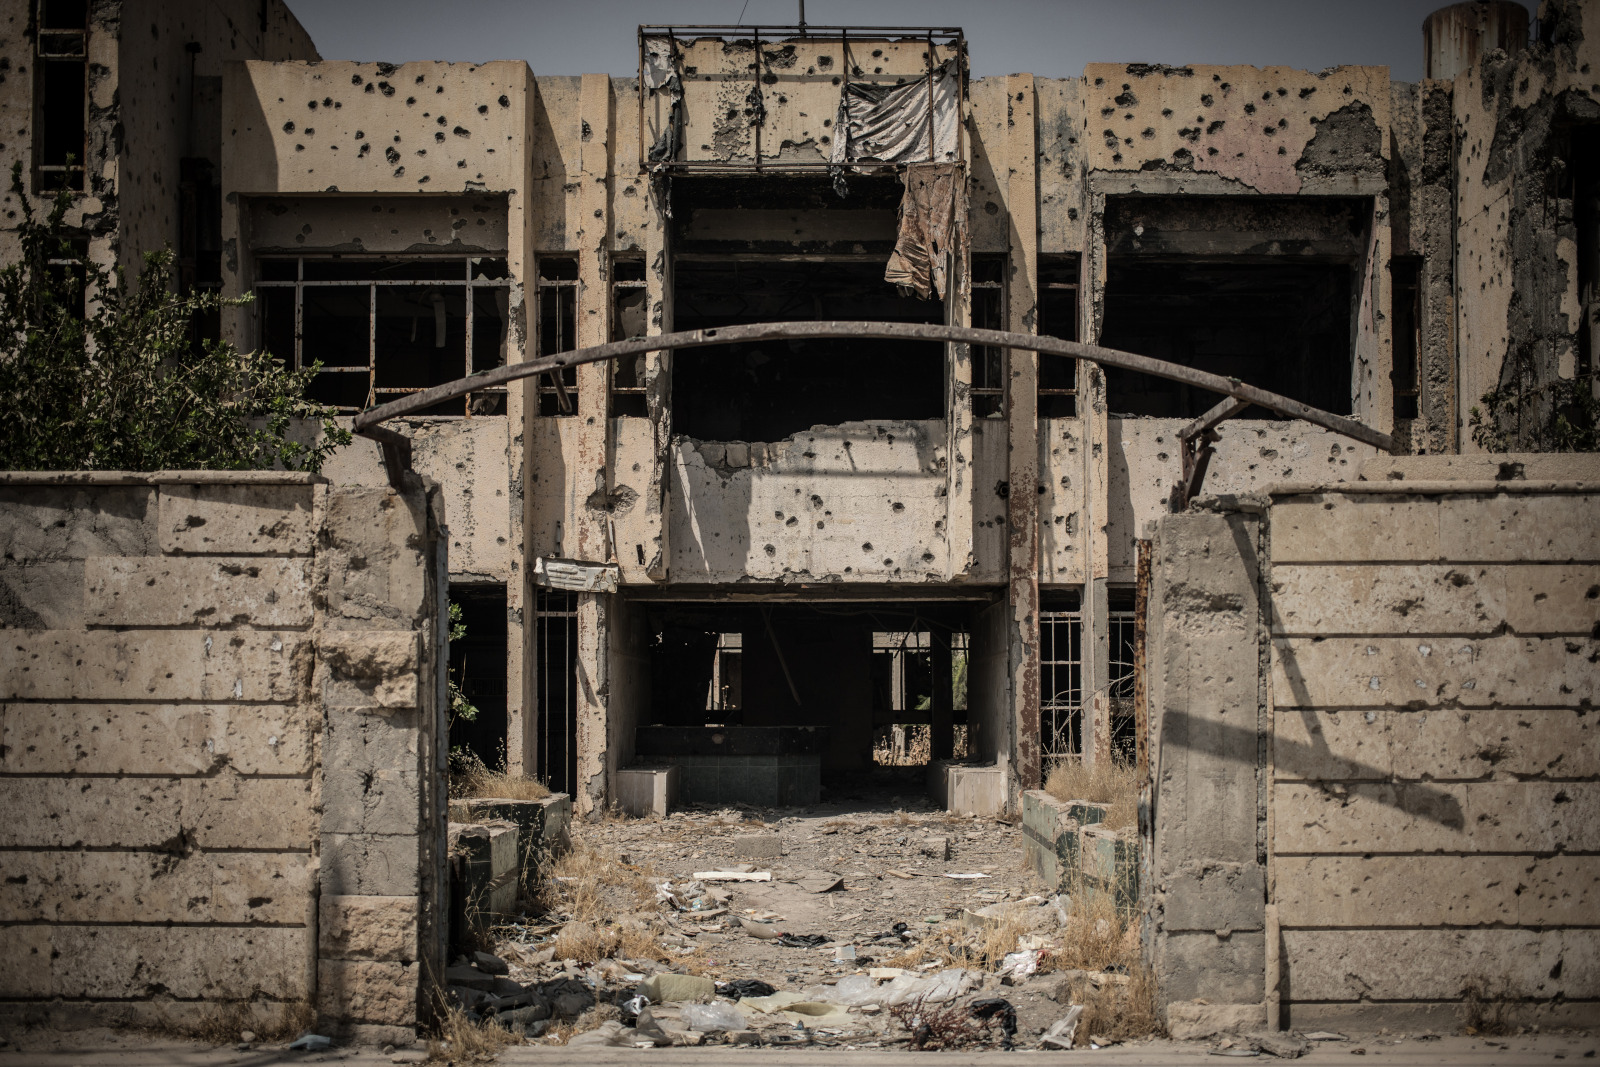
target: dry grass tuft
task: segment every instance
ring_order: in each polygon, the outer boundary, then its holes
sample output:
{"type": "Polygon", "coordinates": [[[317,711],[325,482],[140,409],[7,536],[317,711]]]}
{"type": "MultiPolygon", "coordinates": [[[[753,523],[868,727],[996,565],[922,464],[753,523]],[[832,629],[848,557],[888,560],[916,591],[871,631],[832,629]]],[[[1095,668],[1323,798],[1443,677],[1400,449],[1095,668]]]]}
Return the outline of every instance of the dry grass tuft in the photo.
{"type": "Polygon", "coordinates": [[[441,1006],[436,1036],[429,1038],[427,1046],[429,1063],[491,1062],[504,1047],[522,1044],[524,1039],[494,1022],[473,1022],[459,1008],[452,1006],[441,1006]]]}
{"type": "Polygon", "coordinates": [[[233,1045],[239,1042],[244,1031],[254,1032],[258,1042],[273,1042],[290,1040],[313,1028],[316,1018],[312,1005],[308,1003],[254,1005],[250,1002],[226,1002],[206,1005],[199,1016],[184,1020],[161,1018],[153,1026],[137,1028],[161,1036],[178,1036],[213,1045],[233,1045]]]}
{"type": "Polygon", "coordinates": [[[1509,979],[1496,983],[1481,979],[1473,979],[1464,987],[1462,1010],[1463,1032],[1470,1036],[1505,1036],[1515,1033],[1517,1029],[1510,1020],[1507,993],[1510,987],[1509,979]]]}
{"type": "Polygon", "coordinates": [[[448,795],[452,798],[491,798],[529,801],[544,799],[550,795],[550,790],[537,780],[489,768],[477,755],[469,750],[461,750],[452,753],[449,760],[448,795]]]}
{"type": "Polygon", "coordinates": [[[1057,761],[1050,770],[1044,789],[1054,798],[1061,801],[1081,800],[1108,805],[1108,812],[1104,824],[1109,830],[1135,826],[1137,819],[1137,805],[1141,785],[1136,765],[1115,760],[1097,763],[1092,768],[1074,757],[1057,761]]]}
{"type": "Polygon", "coordinates": [[[1076,1032],[1075,1045],[1086,1047],[1091,1037],[1123,1041],[1148,1037],[1161,1032],[1160,1020],[1156,1010],[1156,987],[1152,972],[1141,961],[1131,966],[1127,976],[1114,975],[1109,978],[1127,978],[1125,982],[1107,981],[1097,987],[1092,980],[1085,978],[1072,982],[1071,1002],[1085,1007],[1076,1032]]]}
{"type": "Polygon", "coordinates": [[[585,1011],[570,1023],[562,1023],[552,1028],[545,1036],[546,1043],[554,1045],[565,1045],[574,1037],[582,1033],[598,1029],[604,1022],[621,1019],[620,1010],[613,1004],[601,1003],[585,1011]]]}
{"type": "Polygon", "coordinates": [[[1056,949],[1041,960],[1041,969],[1045,971],[1079,969],[1087,971],[1102,971],[1121,965],[1130,969],[1140,961],[1140,948],[1137,937],[1137,915],[1117,909],[1111,893],[1090,890],[1083,883],[1069,885],[1066,895],[1072,900],[1070,919],[1055,933],[1056,949]]]}

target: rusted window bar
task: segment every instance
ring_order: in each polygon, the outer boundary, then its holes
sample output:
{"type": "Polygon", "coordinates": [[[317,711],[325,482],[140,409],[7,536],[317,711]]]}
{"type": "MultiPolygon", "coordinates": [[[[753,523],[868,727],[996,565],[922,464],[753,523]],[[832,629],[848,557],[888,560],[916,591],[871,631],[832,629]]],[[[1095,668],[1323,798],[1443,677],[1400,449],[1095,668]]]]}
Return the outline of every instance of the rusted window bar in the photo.
{"type": "Polygon", "coordinates": [[[761,68],[760,27],[754,27],[753,58],[752,67],[754,75],[754,87],[757,103],[754,126],[754,163],[757,173],[761,171],[761,130],[764,123],[765,112],[764,107],[764,96],[761,86],[761,68]]]}
{"type": "Polygon", "coordinates": [[[930,30],[926,38],[925,64],[927,68],[926,79],[928,104],[927,127],[929,142],[929,153],[928,162],[933,163],[938,161],[935,145],[934,98],[934,46],[933,35],[930,30]]]}
{"type": "MultiPolygon", "coordinates": [[[[845,338],[922,341],[994,346],[1078,359],[1178,381],[1300,419],[1392,453],[1395,444],[1390,436],[1355,421],[1239,381],[1178,364],[1118,350],[1045,336],[938,324],[849,321],[802,321],[719,327],[624,340],[509,364],[369,409],[354,418],[354,429],[361,434],[389,419],[408,415],[452,398],[568,367],[652,352],[795,338],[845,338]]],[[[402,472],[390,471],[393,480],[402,472]]]]}

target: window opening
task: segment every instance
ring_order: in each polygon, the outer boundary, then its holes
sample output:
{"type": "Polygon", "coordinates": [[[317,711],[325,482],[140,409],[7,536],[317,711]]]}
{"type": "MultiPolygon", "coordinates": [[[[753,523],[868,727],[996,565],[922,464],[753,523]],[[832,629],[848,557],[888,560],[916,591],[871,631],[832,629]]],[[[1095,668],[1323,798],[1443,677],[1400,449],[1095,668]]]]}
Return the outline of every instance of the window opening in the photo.
{"type": "MultiPolygon", "coordinates": [[[[1005,279],[1008,256],[985,254],[972,256],[971,311],[972,326],[979,329],[1006,330],[1006,300],[1005,279]]],[[[974,346],[971,393],[974,418],[1003,418],[1005,413],[1006,349],[996,346],[974,346]]]]}
{"type": "MultiPolygon", "coordinates": [[[[1040,256],[1038,270],[1038,334],[1076,342],[1078,334],[1079,256],[1072,254],[1040,256]]],[[[1038,416],[1044,418],[1068,418],[1076,415],[1076,360],[1053,356],[1041,356],[1039,363],[1038,390],[1038,416]]]]}
{"type": "MultiPolygon", "coordinates": [[[[395,259],[359,256],[262,258],[256,288],[260,335],[266,350],[302,369],[321,362],[307,396],[347,414],[505,363],[510,285],[505,259],[476,257],[438,257],[395,259]]],[[[425,415],[503,414],[505,388],[480,391],[425,409],[425,415]]]]}
{"type": "Polygon", "coordinates": [[[1577,276],[1581,314],[1579,329],[1576,372],[1579,379],[1592,377],[1596,370],[1596,349],[1600,347],[1600,125],[1586,124],[1567,127],[1570,149],[1568,153],[1577,249],[1577,276]]]}
{"type": "MultiPolygon", "coordinates": [[[[817,426],[857,421],[943,419],[945,412],[945,346],[934,342],[846,339],[758,342],[679,352],[674,358],[672,398],[675,431],[700,440],[775,441],[817,426]]],[[[674,263],[674,325],[678,331],[778,321],[852,320],[943,323],[943,303],[903,294],[883,279],[886,257],[758,256],[680,256],[674,263]]]]}
{"type": "MultiPolygon", "coordinates": [[[[577,257],[568,255],[539,256],[537,281],[539,318],[538,356],[546,356],[574,350],[576,346],[578,268],[577,257]]],[[[538,378],[539,415],[574,417],[577,413],[577,370],[575,366],[544,373],[538,378]]]]}
{"type": "Polygon", "coordinates": [[[538,732],[537,775],[552,791],[572,794],[577,776],[576,698],[577,688],[577,593],[539,588],[535,593],[536,691],[538,703],[538,732]]]}
{"type": "Polygon", "coordinates": [[[87,0],[39,0],[37,11],[37,33],[35,41],[34,114],[34,192],[41,195],[62,190],[83,191],[85,187],[87,144],[87,0]]]}
{"type": "MultiPolygon", "coordinates": [[[[1352,325],[1352,269],[1348,261],[1249,261],[1115,254],[1109,257],[1102,344],[1240,380],[1334,413],[1347,414],[1351,411],[1352,325]]],[[[1207,390],[1130,371],[1107,368],[1108,400],[1114,414],[1192,419],[1216,404],[1217,395],[1207,390]]],[[[1246,416],[1282,418],[1256,407],[1246,416]]]]}
{"type": "MultiPolygon", "coordinates": [[[[643,256],[619,256],[612,260],[612,296],[611,341],[618,341],[646,335],[648,331],[646,274],[643,256]]],[[[610,416],[648,417],[648,405],[645,387],[646,375],[646,354],[614,361],[610,391],[610,416]]]]}
{"type": "Polygon", "coordinates": [[[709,688],[706,707],[708,711],[737,712],[742,706],[742,632],[726,632],[718,634],[712,666],[712,680],[709,688]]]}
{"type": "Polygon", "coordinates": [[[1419,411],[1420,292],[1421,259],[1417,257],[1395,257],[1391,262],[1393,329],[1392,348],[1392,376],[1394,419],[1415,419],[1419,411]]]}
{"type": "Polygon", "coordinates": [[[478,710],[475,719],[453,718],[449,726],[450,749],[468,748],[489,768],[504,769],[506,765],[507,695],[507,601],[504,586],[452,584],[449,591],[451,604],[460,606],[460,617],[466,633],[449,644],[449,667],[463,697],[478,710]]]}
{"type": "Polygon", "coordinates": [[[1046,762],[1082,754],[1082,614],[1080,606],[1075,603],[1069,609],[1047,610],[1040,612],[1040,700],[1042,753],[1046,762]]]}

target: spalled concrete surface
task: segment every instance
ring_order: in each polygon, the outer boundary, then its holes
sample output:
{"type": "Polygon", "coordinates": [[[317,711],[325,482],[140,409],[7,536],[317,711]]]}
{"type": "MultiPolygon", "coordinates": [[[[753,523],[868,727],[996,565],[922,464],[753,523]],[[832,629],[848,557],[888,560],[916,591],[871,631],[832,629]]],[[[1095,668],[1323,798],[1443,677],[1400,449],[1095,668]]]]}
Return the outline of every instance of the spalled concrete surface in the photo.
{"type": "Polygon", "coordinates": [[[12,964],[0,979],[0,1031],[55,1021],[65,999],[80,1020],[183,1027],[229,1011],[266,1029],[299,1010],[340,1032],[400,1035],[417,1020],[419,963],[440,952],[428,902],[435,899],[441,781],[436,740],[440,532],[437,490],[333,489],[309,475],[12,475],[3,480],[13,505],[0,514],[0,537],[10,548],[0,575],[15,604],[0,652],[0,846],[8,849],[6,893],[0,895],[0,955],[12,964]],[[15,577],[44,569],[52,577],[50,614],[28,613],[27,585],[15,577]]]}

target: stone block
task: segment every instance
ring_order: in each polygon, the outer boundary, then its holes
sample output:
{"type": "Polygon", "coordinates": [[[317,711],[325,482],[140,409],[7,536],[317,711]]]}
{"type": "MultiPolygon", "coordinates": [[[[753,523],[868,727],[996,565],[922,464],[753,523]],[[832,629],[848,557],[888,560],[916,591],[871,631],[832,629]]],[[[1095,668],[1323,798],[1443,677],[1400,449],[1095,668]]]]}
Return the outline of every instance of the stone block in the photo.
{"type": "Polygon", "coordinates": [[[428,612],[429,576],[423,550],[429,539],[425,497],[405,497],[388,488],[341,487],[328,491],[323,529],[324,543],[318,555],[318,572],[324,583],[326,628],[339,630],[409,630],[428,612]]]}
{"type": "Polygon", "coordinates": [[[306,559],[246,557],[101,557],[85,560],[85,613],[89,624],[128,627],[208,627],[247,624],[255,628],[308,627],[312,620],[310,561],[306,559]]]}
{"type": "Polygon", "coordinates": [[[162,995],[179,999],[246,999],[255,996],[277,999],[309,998],[312,932],[306,927],[108,926],[22,926],[0,927],[0,958],[8,962],[0,971],[0,997],[42,999],[51,997],[129,999],[162,995]]]}
{"type": "Polygon", "coordinates": [[[1454,855],[1391,855],[1279,856],[1276,861],[1276,900],[1284,927],[1455,926],[1494,925],[1536,927],[1589,924],[1600,911],[1600,856],[1454,855]]]}
{"type": "Polygon", "coordinates": [[[1178,1041],[1194,1041],[1226,1033],[1242,1033],[1266,1026],[1267,1010],[1264,1002],[1240,1004],[1216,1004],[1204,999],[1169,1002],[1166,1011],[1166,1026],[1169,1038],[1178,1041]]]}
{"type": "Polygon", "coordinates": [[[637,817],[649,816],[664,817],[670,813],[679,788],[677,768],[672,766],[621,768],[617,775],[617,803],[626,814],[637,817]]]}
{"type": "Polygon", "coordinates": [[[509,915],[513,910],[517,899],[521,869],[518,826],[509,822],[496,820],[466,824],[452,824],[449,829],[449,849],[452,857],[460,857],[459,863],[452,865],[451,907],[459,914],[452,917],[452,930],[479,929],[495,916],[509,915]]]}
{"type": "Polygon", "coordinates": [[[1274,564],[1298,562],[1432,561],[1440,559],[1440,522],[1438,500],[1434,497],[1330,493],[1275,500],[1270,513],[1271,551],[1274,564]]]}
{"type": "Polygon", "coordinates": [[[1504,995],[1515,998],[1590,1000],[1600,997],[1600,928],[1533,930],[1525,929],[1283,930],[1283,958],[1287,979],[1297,1001],[1354,1001],[1447,1000],[1460,998],[1469,983],[1493,986],[1504,995]]]}
{"type": "Polygon", "coordinates": [[[0,779],[0,808],[8,817],[0,821],[0,847],[59,847],[309,849],[317,834],[312,783],[309,779],[256,779],[222,775],[214,778],[150,779],[25,777],[0,779]]]}
{"type": "Polygon", "coordinates": [[[417,935],[420,901],[415,897],[329,895],[322,896],[319,911],[319,956],[324,959],[359,960],[409,963],[417,960],[417,935]]]}
{"type": "Polygon", "coordinates": [[[1276,785],[1274,849],[1280,854],[1455,852],[1600,852],[1600,782],[1495,781],[1472,783],[1357,783],[1326,788],[1306,783],[1286,782],[1276,785]]]}
{"type": "Polygon", "coordinates": [[[80,560],[97,556],[129,556],[154,555],[159,551],[155,534],[156,490],[148,485],[111,486],[65,485],[48,487],[0,485],[0,560],[17,561],[80,560]]]}
{"type": "Polygon", "coordinates": [[[1600,728],[1581,706],[1541,709],[1443,709],[1418,712],[1388,711],[1395,776],[1404,779],[1478,779],[1490,776],[1542,776],[1567,779],[1600,777],[1600,728]]]}
{"type": "Polygon", "coordinates": [[[0,706],[0,770],[20,774],[98,774],[165,775],[212,774],[228,765],[241,774],[301,775],[311,771],[313,725],[308,707],[289,705],[75,704],[10,703],[0,706]]]}
{"type": "Polygon", "coordinates": [[[1463,561],[1546,561],[1557,562],[1600,561],[1600,525],[1593,520],[1600,511],[1600,493],[1554,494],[1519,494],[1443,497],[1438,500],[1440,558],[1463,561]]]}
{"type": "Polygon", "coordinates": [[[929,768],[930,778],[937,777],[941,783],[935,794],[943,797],[946,810],[952,814],[987,816],[996,816],[1004,813],[1007,805],[1006,767],[999,764],[983,766],[952,762],[935,761],[929,768]]]}
{"type": "Polygon", "coordinates": [[[321,891],[326,894],[347,895],[414,896],[418,893],[421,844],[419,837],[412,835],[347,834],[328,833],[322,835],[321,854],[321,891]]]}
{"type": "Polygon", "coordinates": [[[165,852],[12,851],[6,854],[6,892],[0,895],[0,922],[131,923],[308,924],[315,887],[310,853],[191,852],[180,856],[165,852]]]}
{"type": "Polygon", "coordinates": [[[84,627],[84,560],[79,560],[6,563],[0,566],[0,627],[40,630],[49,629],[78,629],[84,627]]]}
{"type": "Polygon", "coordinates": [[[1170,932],[1258,931],[1265,928],[1265,869],[1259,864],[1208,863],[1200,862],[1171,873],[1163,880],[1163,928],[1170,932]]]}
{"type": "Polygon", "coordinates": [[[322,959],[318,961],[317,1003],[319,1014],[346,1023],[350,1022],[410,1026],[416,1024],[421,967],[414,963],[322,959]]]}
{"type": "Polygon", "coordinates": [[[419,635],[411,631],[324,631],[318,640],[315,684],[327,707],[409,708],[418,706],[419,635]]]}
{"type": "Polygon", "coordinates": [[[735,835],[732,841],[732,852],[738,858],[762,860],[780,859],[784,854],[784,844],[781,834],[759,834],[735,835]]]}
{"type": "Polygon", "coordinates": [[[37,700],[129,700],[295,702],[302,697],[311,644],[304,634],[266,631],[213,632],[178,630],[79,631],[51,630],[43,631],[6,631],[0,643],[0,699],[37,700]]]}
{"type": "Polygon", "coordinates": [[[1490,637],[1385,637],[1275,638],[1272,668],[1273,695],[1277,707],[1412,707],[1510,705],[1562,707],[1600,699],[1600,671],[1595,671],[1594,658],[1600,656],[1600,639],[1540,638],[1501,635],[1490,637]]]}
{"type": "Polygon", "coordinates": [[[408,834],[418,832],[423,817],[420,787],[419,749],[420,741],[415,712],[403,711],[390,716],[365,714],[347,710],[329,710],[325,732],[323,770],[323,831],[330,833],[408,834]]]}
{"type": "Polygon", "coordinates": [[[1087,890],[1110,893],[1119,909],[1131,909],[1138,901],[1140,844],[1135,832],[1112,830],[1099,825],[1088,825],[1078,831],[1079,855],[1079,870],[1087,890]]]}
{"type": "MultiPolygon", "coordinates": [[[[1250,1005],[1260,1004],[1264,995],[1265,975],[1265,934],[1261,932],[1227,933],[1224,937],[1212,932],[1170,933],[1159,940],[1155,964],[1156,976],[1163,994],[1170,1001],[1188,1001],[1205,1000],[1217,1005],[1229,1004],[1250,1005]]],[[[1295,996],[1303,995],[1297,987],[1295,996]]]]}
{"type": "Polygon", "coordinates": [[[1277,780],[1326,780],[1330,781],[1387,780],[1393,773],[1394,748],[1390,724],[1393,716],[1416,713],[1393,713],[1389,709],[1333,711],[1279,707],[1274,714],[1274,774],[1277,780]]]}
{"type": "Polygon", "coordinates": [[[307,485],[259,484],[168,484],[160,486],[158,505],[159,542],[162,553],[179,554],[269,555],[303,555],[311,553],[315,529],[312,501],[318,487],[307,485]]]}
{"type": "Polygon", "coordinates": [[[1506,565],[1499,569],[1504,588],[1505,620],[1517,633],[1560,634],[1593,634],[1600,623],[1600,568],[1591,562],[1586,564],[1506,565]]]}
{"type": "Polygon", "coordinates": [[[538,800],[517,800],[505,798],[473,798],[451,802],[451,820],[458,822],[479,822],[490,821],[509,822],[517,827],[518,862],[525,872],[536,872],[547,866],[551,858],[570,849],[571,799],[565,794],[552,794],[538,800]]]}

